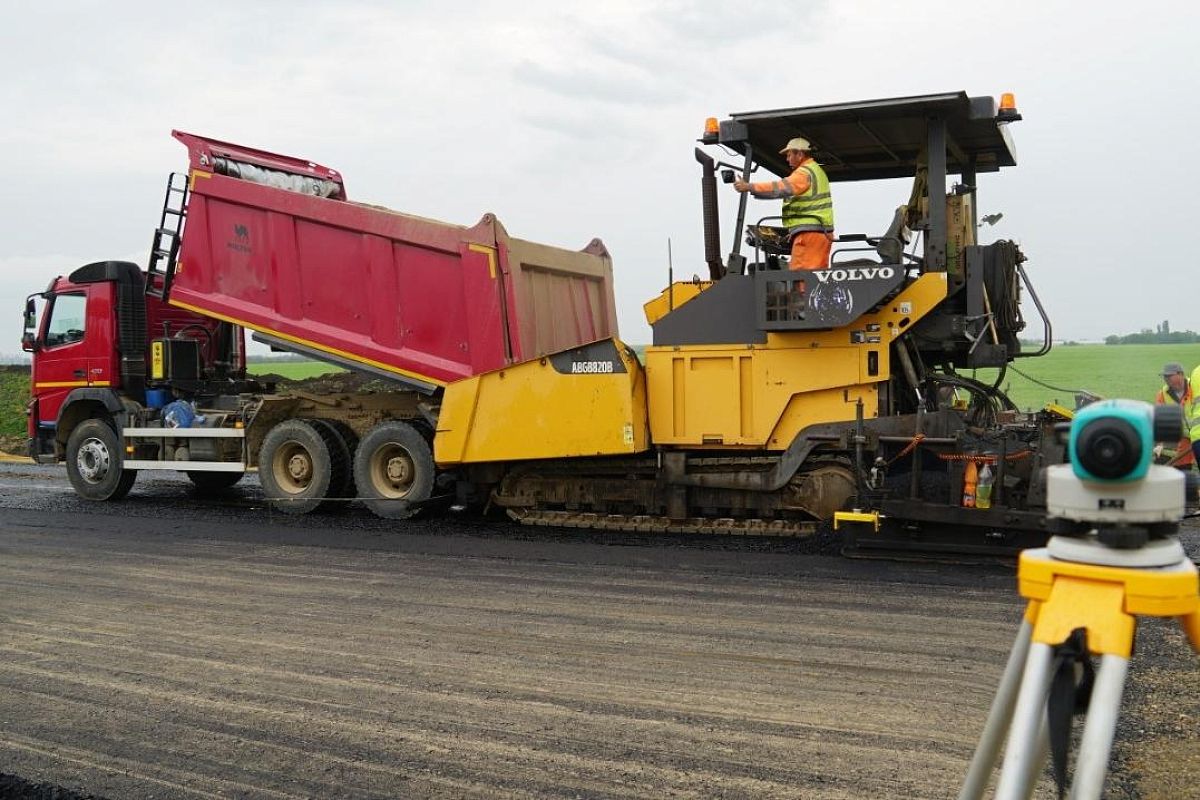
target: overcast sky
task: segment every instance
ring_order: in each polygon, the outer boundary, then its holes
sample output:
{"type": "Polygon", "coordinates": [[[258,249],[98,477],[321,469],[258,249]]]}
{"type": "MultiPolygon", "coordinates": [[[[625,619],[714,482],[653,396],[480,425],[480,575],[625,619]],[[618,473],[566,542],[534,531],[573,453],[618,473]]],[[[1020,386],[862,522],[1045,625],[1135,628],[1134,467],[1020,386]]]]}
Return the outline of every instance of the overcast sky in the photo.
{"type": "MultiPolygon", "coordinates": [[[[7,352],[16,352],[23,297],[83,263],[112,257],[145,263],[168,172],[186,169],[186,150],[169,135],[174,128],[314,160],[343,172],[350,198],[466,225],[493,211],[514,236],[577,249],[599,236],[613,254],[621,334],[633,344],[650,341],[640,306],[665,286],[669,236],[677,275],[704,274],[698,169],[691,152],[707,115],[959,90],[975,95],[1014,91],[1025,120],[1012,126],[1019,167],[980,177],[979,213],[1004,212],[1003,221],[982,237],[1016,239],[1030,260],[1026,267],[1055,323],[1055,338],[1096,339],[1170,321],[1174,329],[1198,328],[1196,250],[1200,73],[1195,52],[1200,10],[1186,2],[803,2],[640,0],[580,4],[551,0],[493,3],[354,2],[6,2],[0,12],[0,138],[4,175],[0,188],[0,309],[9,309],[7,352]]],[[[835,186],[839,230],[880,233],[909,191],[907,184],[835,186]]],[[[723,249],[729,250],[734,192],[723,186],[723,249]]]]}

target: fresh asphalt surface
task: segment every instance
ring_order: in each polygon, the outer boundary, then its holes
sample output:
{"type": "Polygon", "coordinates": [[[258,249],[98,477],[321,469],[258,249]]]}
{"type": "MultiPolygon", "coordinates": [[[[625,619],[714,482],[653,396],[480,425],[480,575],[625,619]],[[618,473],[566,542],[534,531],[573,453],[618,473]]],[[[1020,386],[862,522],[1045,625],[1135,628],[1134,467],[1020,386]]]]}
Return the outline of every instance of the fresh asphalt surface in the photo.
{"type": "MultiPolygon", "coordinates": [[[[376,519],[361,509],[296,518],[268,511],[252,479],[220,499],[197,499],[185,478],[142,476],[126,502],[89,504],[73,496],[62,468],[0,463],[0,797],[745,797],[953,797],[964,773],[1021,614],[1011,565],[963,566],[856,561],[839,558],[832,533],[803,542],[720,538],[682,539],[519,528],[501,521],[442,517],[399,523],[376,519]]],[[[1108,797],[1195,797],[1200,780],[1200,685],[1195,664],[1174,622],[1147,619],[1141,627],[1108,797]]],[[[1184,533],[1194,558],[1199,531],[1184,533]]],[[[1054,796],[1046,780],[1036,796],[1054,796]]]]}

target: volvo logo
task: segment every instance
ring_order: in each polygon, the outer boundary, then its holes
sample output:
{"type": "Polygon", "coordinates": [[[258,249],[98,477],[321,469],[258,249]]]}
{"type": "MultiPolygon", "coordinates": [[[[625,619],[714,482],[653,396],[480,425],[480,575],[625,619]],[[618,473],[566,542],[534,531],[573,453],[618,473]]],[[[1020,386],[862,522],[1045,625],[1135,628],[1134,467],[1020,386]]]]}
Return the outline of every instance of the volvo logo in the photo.
{"type": "Polygon", "coordinates": [[[888,266],[880,267],[842,268],[819,270],[814,270],[813,273],[821,283],[870,280],[875,279],[889,279],[895,276],[895,268],[888,266]]]}

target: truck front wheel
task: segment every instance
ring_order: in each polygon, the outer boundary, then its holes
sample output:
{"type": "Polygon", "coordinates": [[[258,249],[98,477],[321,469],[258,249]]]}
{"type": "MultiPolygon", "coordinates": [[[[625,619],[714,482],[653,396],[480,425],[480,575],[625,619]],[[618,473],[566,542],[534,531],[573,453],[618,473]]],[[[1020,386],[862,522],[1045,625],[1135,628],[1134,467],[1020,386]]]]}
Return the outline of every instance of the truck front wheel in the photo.
{"type": "Polygon", "coordinates": [[[128,494],[136,478],[136,470],[122,469],[123,456],[118,435],[113,426],[101,419],[92,418],[81,422],[69,436],[66,449],[66,463],[69,480],[78,495],[89,500],[100,501],[120,500],[128,494]]]}
{"type": "Polygon", "coordinates": [[[388,421],[373,427],[359,443],[354,457],[354,476],[359,498],[377,516],[394,519],[408,518],[416,512],[415,504],[428,499],[432,493],[436,470],[429,445],[421,434],[411,425],[397,421],[388,421]]]}

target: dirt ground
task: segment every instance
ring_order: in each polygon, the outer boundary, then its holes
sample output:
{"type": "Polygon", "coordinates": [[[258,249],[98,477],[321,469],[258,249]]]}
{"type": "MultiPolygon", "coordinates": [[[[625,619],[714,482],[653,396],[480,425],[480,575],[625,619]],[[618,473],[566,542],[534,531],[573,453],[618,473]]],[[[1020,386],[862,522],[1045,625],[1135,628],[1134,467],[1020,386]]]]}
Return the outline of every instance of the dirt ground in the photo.
{"type": "Polygon", "coordinates": [[[1173,798],[1200,798],[1200,671],[1195,656],[1188,656],[1188,645],[1178,625],[1155,621],[1153,625],[1143,625],[1138,633],[1137,646],[1124,705],[1125,713],[1120,726],[1114,756],[1118,770],[1131,778],[1121,793],[1109,792],[1109,797],[1132,798],[1139,797],[1166,800],[1173,798]]]}
{"type": "MultiPolygon", "coordinates": [[[[252,483],[219,503],[192,498],[186,481],[140,479],[127,502],[96,506],[74,499],[58,469],[2,464],[0,482],[0,770],[24,781],[109,798],[194,797],[953,798],[964,773],[1021,614],[1010,567],[961,567],[853,561],[831,556],[829,543],[654,539],[523,529],[475,520],[381,521],[357,510],[296,519],[269,513],[252,483]]],[[[1151,620],[1142,625],[1109,797],[1193,798],[1200,781],[1200,696],[1196,665],[1173,622],[1151,620]]],[[[1053,797],[1051,783],[1042,781],[1037,797],[1053,797]]]]}

